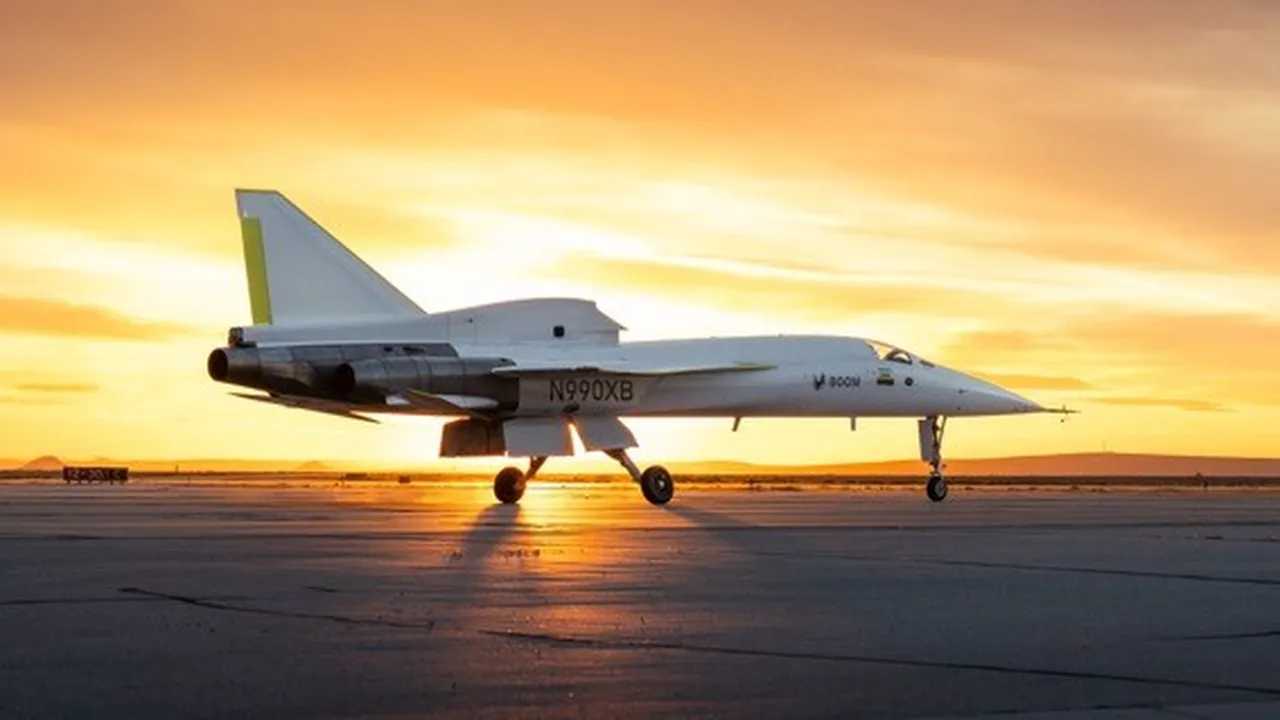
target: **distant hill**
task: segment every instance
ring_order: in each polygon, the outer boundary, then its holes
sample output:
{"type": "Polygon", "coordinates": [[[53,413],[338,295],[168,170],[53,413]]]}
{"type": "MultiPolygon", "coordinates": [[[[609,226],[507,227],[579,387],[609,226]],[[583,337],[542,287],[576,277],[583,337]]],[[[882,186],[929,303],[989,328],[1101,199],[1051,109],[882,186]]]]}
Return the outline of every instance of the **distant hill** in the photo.
{"type": "Polygon", "coordinates": [[[313,473],[322,472],[333,472],[332,468],[322,462],[313,460],[301,463],[293,470],[296,472],[313,473]]]}
{"type": "Polygon", "coordinates": [[[51,455],[45,455],[34,459],[20,466],[17,470],[24,471],[61,471],[64,465],[60,459],[51,455]]]}
{"type": "MultiPolygon", "coordinates": [[[[1066,476],[1191,477],[1198,474],[1222,477],[1280,477],[1280,459],[1112,453],[1084,453],[979,459],[958,459],[945,461],[948,474],[959,476],[1066,476]]],[[[924,464],[916,459],[882,462],[790,466],[758,465],[732,462],[686,463],[678,465],[681,471],[731,474],[748,473],[826,474],[839,475],[921,475],[924,464]]]]}
{"type": "MultiPolygon", "coordinates": [[[[1038,477],[1193,477],[1199,474],[1216,477],[1253,477],[1280,478],[1280,458],[1252,458],[1113,453],[1082,453],[976,459],[952,459],[946,461],[946,470],[951,476],[1038,477]]],[[[676,473],[733,475],[766,474],[857,476],[922,476],[926,470],[925,464],[915,459],[893,461],[807,465],[773,465],[731,461],[686,461],[672,460],[663,462],[676,473]]],[[[338,460],[270,460],[232,459],[130,460],[97,458],[93,464],[126,465],[136,472],[172,473],[176,468],[182,472],[242,473],[246,472],[323,473],[370,469],[338,460]]],[[[553,463],[546,474],[567,473],[610,474],[622,471],[612,461],[594,454],[563,463],[553,463]]],[[[417,468],[380,468],[384,471],[452,472],[454,468],[463,473],[487,474],[490,470],[483,464],[459,467],[445,460],[428,462],[417,468]]],[[[44,456],[21,465],[15,460],[8,466],[28,471],[59,471],[64,463],[55,456],[44,456]]]]}
{"type": "Polygon", "coordinates": [[[316,461],[304,461],[284,459],[277,460],[267,459],[224,459],[188,458],[175,460],[139,459],[126,460],[116,459],[111,464],[127,465],[136,472],[171,473],[176,469],[181,473],[200,472],[231,473],[276,472],[335,472],[335,467],[316,461]]]}
{"type": "Polygon", "coordinates": [[[132,459],[97,457],[72,459],[65,463],[59,458],[49,455],[25,463],[19,460],[0,461],[0,468],[10,468],[9,472],[34,471],[60,471],[65,464],[74,464],[126,466],[135,472],[165,473],[182,472],[250,473],[255,472],[336,472],[345,465],[336,466],[316,461],[280,460],[226,459],[132,459]]]}

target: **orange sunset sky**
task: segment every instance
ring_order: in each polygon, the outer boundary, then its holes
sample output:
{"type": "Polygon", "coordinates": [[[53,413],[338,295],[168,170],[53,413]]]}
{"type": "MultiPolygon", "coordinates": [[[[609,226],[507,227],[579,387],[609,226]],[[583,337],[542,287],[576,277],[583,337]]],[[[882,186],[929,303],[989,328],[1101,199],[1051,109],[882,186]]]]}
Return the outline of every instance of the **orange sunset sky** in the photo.
{"type": "MultiPolygon", "coordinates": [[[[790,332],[871,335],[1002,383],[1041,402],[1085,411],[1065,424],[1050,416],[956,421],[948,431],[951,457],[1103,450],[1265,456],[1280,450],[1280,5],[1267,2],[1015,2],[361,3],[4,3],[0,15],[0,456],[313,458],[384,464],[425,464],[434,459],[441,421],[396,417],[379,426],[237,401],[205,376],[205,355],[249,315],[232,188],[279,188],[429,311],[541,294],[589,297],[630,329],[625,339],[790,332]]],[[[747,421],[736,435],[725,421],[635,421],[642,459],[726,459],[793,464],[913,457],[916,431],[909,421],[865,420],[853,434],[843,420],[747,421]]]]}

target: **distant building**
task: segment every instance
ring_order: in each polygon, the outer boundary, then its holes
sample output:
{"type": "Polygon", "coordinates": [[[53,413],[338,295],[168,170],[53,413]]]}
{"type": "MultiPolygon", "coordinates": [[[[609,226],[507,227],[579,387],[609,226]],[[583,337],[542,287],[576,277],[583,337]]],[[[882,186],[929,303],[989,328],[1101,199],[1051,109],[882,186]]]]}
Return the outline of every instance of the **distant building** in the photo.
{"type": "Polygon", "coordinates": [[[63,478],[66,483],[87,484],[103,483],[108,484],[125,484],[129,478],[129,469],[125,467],[91,466],[63,466],[62,471],[63,478]]]}

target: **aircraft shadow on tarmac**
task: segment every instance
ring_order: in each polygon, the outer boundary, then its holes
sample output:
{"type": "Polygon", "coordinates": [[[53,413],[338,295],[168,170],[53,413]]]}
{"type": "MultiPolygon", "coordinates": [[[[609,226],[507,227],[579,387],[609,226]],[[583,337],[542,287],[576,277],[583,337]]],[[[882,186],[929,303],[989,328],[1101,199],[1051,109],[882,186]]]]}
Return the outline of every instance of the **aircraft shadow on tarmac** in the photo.
{"type": "Polygon", "coordinates": [[[456,549],[447,558],[445,568],[454,591],[450,593],[462,604],[481,596],[503,597],[503,602],[523,605],[546,603],[540,590],[541,578],[536,564],[525,560],[535,560],[539,550],[523,547],[512,547],[513,542],[530,526],[522,520],[523,511],[519,505],[494,504],[484,509],[471,520],[456,549]]]}
{"type": "Polygon", "coordinates": [[[766,526],[753,524],[719,512],[695,507],[685,504],[665,506],[664,510],[684,520],[694,528],[714,536],[716,540],[730,546],[734,551],[746,554],[755,554],[760,548],[754,541],[771,530],[766,526]]]}

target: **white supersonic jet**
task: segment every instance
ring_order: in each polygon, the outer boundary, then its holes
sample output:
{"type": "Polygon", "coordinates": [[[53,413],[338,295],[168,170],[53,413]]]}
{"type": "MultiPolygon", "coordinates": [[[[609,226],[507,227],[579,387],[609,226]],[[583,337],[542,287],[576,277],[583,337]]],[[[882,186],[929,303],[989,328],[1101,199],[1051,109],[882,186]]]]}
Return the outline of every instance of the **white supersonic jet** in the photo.
{"type": "Polygon", "coordinates": [[[230,329],[228,346],[212,351],[207,364],[211,378],[260,391],[236,396],[376,423],[368,414],[391,413],[456,417],[444,426],[439,455],[528,457],[527,470],[507,466],[494,478],[494,495],[504,503],[515,503],[548,457],[573,455],[572,428],[586,450],[604,452],[623,465],[649,502],[660,505],[672,500],[675,485],[669,471],[656,465],[641,471],[626,453],[637,444],[621,418],[641,416],[734,418],[762,417],[916,417],[921,457],[931,468],[926,487],[928,499],[941,502],[947,495],[940,450],[947,417],[1053,412],[1003,388],[938,365],[891,345],[853,337],[779,336],[619,342],[621,325],[585,299],[528,299],[433,313],[423,311],[279,192],[240,189],[236,193],[254,325],[230,329]]]}

